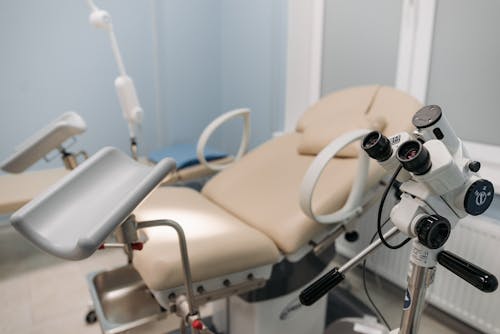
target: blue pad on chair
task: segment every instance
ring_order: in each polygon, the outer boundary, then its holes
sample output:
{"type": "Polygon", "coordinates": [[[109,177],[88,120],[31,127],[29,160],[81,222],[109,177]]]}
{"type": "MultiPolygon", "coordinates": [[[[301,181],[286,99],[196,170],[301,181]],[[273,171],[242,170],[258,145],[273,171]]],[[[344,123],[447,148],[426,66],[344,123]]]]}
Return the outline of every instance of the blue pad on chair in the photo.
{"type": "MultiPolygon", "coordinates": [[[[153,162],[156,163],[162,160],[163,158],[168,157],[172,158],[176,161],[177,169],[181,169],[195,165],[200,163],[197,157],[196,150],[196,146],[192,144],[176,144],[163,149],[154,151],[149,154],[148,159],[153,162]]],[[[227,154],[223,153],[207,147],[205,150],[205,160],[210,161],[215,160],[227,157],[227,154]]]]}

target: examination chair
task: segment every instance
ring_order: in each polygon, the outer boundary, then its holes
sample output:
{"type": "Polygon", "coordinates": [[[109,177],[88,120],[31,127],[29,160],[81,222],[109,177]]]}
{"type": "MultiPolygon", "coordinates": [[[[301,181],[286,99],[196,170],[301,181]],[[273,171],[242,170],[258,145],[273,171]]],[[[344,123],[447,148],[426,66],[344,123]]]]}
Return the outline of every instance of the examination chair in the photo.
{"type": "MultiPolygon", "coordinates": [[[[374,164],[365,166],[365,176],[358,174],[363,171],[357,161],[367,158],[359,152],[357,139],[376,128],[389,136],[400,131],[412,131],[411,117],[422,106],[413,97],[389,87],[365,86],[343,90],[324,97],[305,112],[298,122],[296,130],[266,142],[212,178],[200,192],[182,187],[161,187],[153,189],[172,168],[170,160],[162,161],[150,172],[112,151],[101,152],[43,195],[34,200],[12,217],[13,226],[43,249],[58,256],[75,260],[90,256],[104,240],[102,236],[111,233],[114,226],[136,226],[139,231],[133,246],[127,248],[133,267],[163,309],[179,314],[196,330],[204,328],[190,318],[183,299],[185,294],[197,305],[229,297],[230,313],[226,314],[221,303],[214,303],[213,322],[218,330],[228,329],[230,333],[320,333],[324,331],[326,299],[307,309],[295,307],[291,302],[296,299],[300,289],[324,271],[332,257],[334,240],[342,233],[354,230],[357,216],[361,214],[368,195],[384,175],[383,169],[374,164]],[[94,211],[73,231],[62,223],[89,210],[94,211]],[[138,172],[126,172],[120,185],[116,170],[110,174],[109,169],[120,164],[138,172]],[[69,200],[62,195],[81,189],[86,189],[79,202],[77,198],[69,200]],[[92,201],[94,208],[84,201],[100,193],[102,204],[92,201]],[[176,222],[183,233],[163,226],[151,226],[176,222]],[[110,181],[105,178],[111,174],[117,179],[110,181]],[[187,248],[181,246],[184,234],[187,248]],[[351,195],[357,183],[356,196],[351,195]],[[67,233],[70,240],[61,240],[67,233]],[[113,198],[112,207],[106,200],[113,198]],[[88,220],[95,220],[94,227],[88,220]]],[[[100,324],[104,332],[114,332],[109,328],[100,324]]],[[[90,284],[96,284],[97,276],[93,276],[90,284]]],[[[93,296],[99,298],[99,291],[94,289],[93,296]]]]}
{"type": "MultiPolygon", "coordinates": [[[[299,205],[299,193],[301,181],[318,153],[332,141],[347,132],[358,129],[378,129],[388,134],[412,129],[411,118],[421,105],[414,99],[403,93],[388,87],[369,86],[344,90],[325,97],[305,112],[298,122],[296,131],[271,140],[246,155],[237,163],[212,178],[199,193],[185,188],[158,188],[135,212],[137,222],[169,218],[181,223],[186,234],[192,266],[194,283],[205,291],[211,291],[228,284],[236,285],[246,281],[248,277],[264,279],[268,282],[261,293],[255,291],[245,298],[251,302],[280,297],[282,303],[290,299],[289,294],[320,273],[326,266],[312,250],[328,239],[333,226],[315,223],[303,213],[299,205]],[[302,281],[295,276],[302,276],[302,281]]],[[[182,284],[182,274],[175,234],[167,229],[158,227],[144,230],[148,240],[143,250],[134,254],[133,264],[158,301],[165,307],[169,302],[169,296],[178,292],[182,284]]],[[[313,210],[323,214],[341,209],[348,196],[357,172],[358,142],[341,150],[326,167],[314,195],[313,210]]],[[[268,303],[266,311],[258,315],[258,303],[237,306],[256,317],[271,316],[272,303],[268,303]]],[[[382,177],[383,171],[374,165],[369,168],[366,189],[372,188],[382,177]]],[[[310,315],[292,326],[295,330],[301,325],[310,326],[318,320],[310,315]]],[[[265,319],[257,319],[266,326],[261,331],[273,332],[265,319]]],[[[275,332],[284,331],[283,323],[278,325],[275,332]]]]}

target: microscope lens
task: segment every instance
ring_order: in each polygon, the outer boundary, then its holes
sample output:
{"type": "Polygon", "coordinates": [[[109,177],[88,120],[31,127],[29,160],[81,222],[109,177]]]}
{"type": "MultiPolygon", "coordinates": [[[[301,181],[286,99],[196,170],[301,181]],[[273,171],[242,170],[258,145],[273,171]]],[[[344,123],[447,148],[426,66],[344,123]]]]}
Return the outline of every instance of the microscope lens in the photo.
{"type": "Polygon", "coordinates": [[[361,145],[363,150],[372,158],[378,161],[384,161],[388,159],[392,154],[392,149],[389,139],[382,134],[378,131],[373,131],[366,135],[363,140],[361,145]]]}
{"type": "Polygon", "coordinates": [[[406,157],[407,159],[411,159],[415,157],[417,155],[418,151],[416,149],[412,149],[410,150],[406,153],[406,157]]]}
{"type": "Polygon", "coordinates": [[[416,175],[421,175],[426,173],[430,170],[431,166],[431,162],[429,153],[425,147],[419,142],[414,140],[403,143],[399,148],[397,154],[397,158],[401,163],[406,170],[415,174],[416,175]]]}

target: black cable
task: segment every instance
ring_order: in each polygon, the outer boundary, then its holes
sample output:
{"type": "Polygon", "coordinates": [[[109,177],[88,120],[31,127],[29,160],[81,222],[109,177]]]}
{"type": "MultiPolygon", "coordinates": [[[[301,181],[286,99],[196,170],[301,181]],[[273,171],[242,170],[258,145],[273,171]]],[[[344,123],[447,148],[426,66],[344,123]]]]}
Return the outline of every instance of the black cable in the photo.
{"type": "MultiPolygon", "coordinates": [[[[376,305],[369,293],[369,291],[367,287],[366,278],[366,264],[367,260],[366,259],[363,261],[362,268],[362,278],[364,291],[371,305],[381,321],[382,321],[389,331],[391,330],[390,326],[385,318],[382,313],[376,305]]],[[[369,243],[370,244],[373,242],[377,235],[377,232],[375,232],[369,243]]],[[[387,218],[383,224],[380,226],[383,227],[389,222],[390,218],[387,218]]]]}
{"type": "MultiPolygon", "coordinates": [[[[370,244],[374,241],[377,235],[378,235],[382,243],[387,247],[391,249],[398,249],[402,247],[412,239],[408,238],[396,245],[391,245],[387,242],[383,236],[382,229],[389,221],[390,217],[385,220],[383,224],[381,224],[381,219],[384,205],[388,194],[392,186],[395,182],[398,175],[402,168],[401,164],[396,170],[392,176],[385,189],[380,202],[377,218],[377,230],[372,237],[369,243],[370,244]]],[[[387,321],[375,303],[370,295],[366,282],[366,264],[367,260],[365,259],[362,265],[362,278],[364,291],[371,305],[381,321],[382,321],[389,331],[391,329],[387,321]]]]}
{"type": "Polygon", "coordinates": [[[401,169],[403,168],[401,164],[396,170],[392,176],[384,191],[379,207],[377,218],[377,233],[382,243],[387,247],[391,249],[398,249],[402,247],[412,239],[408,238],[401,242],[400,244],[394,245],[389,244],[385,239],[382,232],[381,219],[384,204],[386,200],[387,196],[401,169]]]}

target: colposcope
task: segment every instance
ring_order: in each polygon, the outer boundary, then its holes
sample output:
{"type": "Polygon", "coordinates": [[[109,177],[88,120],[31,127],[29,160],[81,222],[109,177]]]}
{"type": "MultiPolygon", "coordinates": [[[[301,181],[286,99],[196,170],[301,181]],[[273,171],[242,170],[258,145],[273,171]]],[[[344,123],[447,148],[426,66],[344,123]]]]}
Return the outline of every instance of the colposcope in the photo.
{"type": "Polygon", "coordinates": [[[362,261],[382,244],[395,250],[411,240],[410,267],[408,281],[400,327],[390,333],[417,333],[425,299],[426,288],[433,282],[436,267],[438,263],[483,292],[493,292],[498,288],[498,282],[495,276],[453,253],[444,250],[444,246],[457,222],[468,215],[476,216],[485,212],[491,204],[494,194],[493,183],[479,177],[480,163],[469,159],[461,140],[457,137],[439,106],[431,105],[418,110],[412,120],[416,130],[413,134],[401,133],[388,138],[376,130],[363,137],[361,146],[368,156],[375,160],[385,169],[393,175],[383,195],[377,218],[378,239],[341,267],[333,269],[317,280],[301,293],[300,300],[303,305],[311,305],[344,279],[344,273],[362,261]],[[386,196],[396,179],[400,182],[401,199],[391,210],[390,219],[396,226],[382,234],[381,218],[383,206],[386,196]],[[387,241],[400,232],[409,237],[398,245],[391,245],[387,241]]]}

